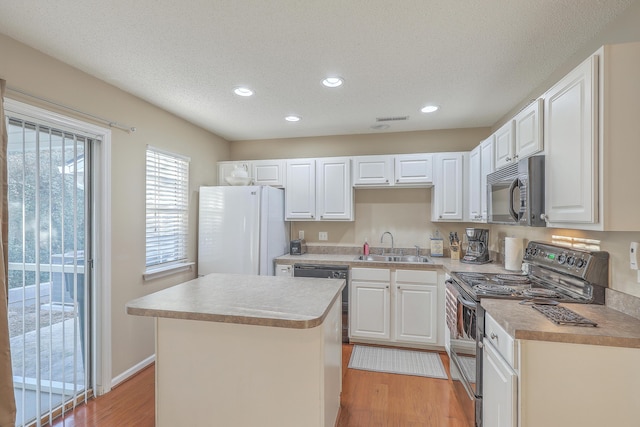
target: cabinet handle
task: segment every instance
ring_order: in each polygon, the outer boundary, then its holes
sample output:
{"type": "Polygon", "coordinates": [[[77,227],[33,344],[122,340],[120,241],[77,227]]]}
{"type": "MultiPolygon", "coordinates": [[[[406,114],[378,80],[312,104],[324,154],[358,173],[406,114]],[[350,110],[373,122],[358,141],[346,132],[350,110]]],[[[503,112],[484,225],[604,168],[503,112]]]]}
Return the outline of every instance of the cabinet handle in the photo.
{"type": "Polygon", "coordinates": [[[497,339],[497,335],[496,334],[492,332],[490,335],[490,337],[492,340],[496,340],[497,339]]]}
{"type": "Polygon", "coordinates": [[[385,183],[389,183],[389,182],[388,178],[386,181],[385,179],[385,183]]]}
{"type": "Polygon", "coordinates": [[[517,153],[514,157],[514,160],[516,160],[520,157],[519,156],[517,153]]]}
{"type": "Polygon", "coordinates": [[[540,213],[540,219],[546,222],[548,222],[548,216],[546,214],[542,213],[541,215],[540,213]]]}
{"type": "Polygon", "coordinates": [[[508,162],[512,160],[512,158],[511,157],[507,157],[504,159],[508,162]]]}

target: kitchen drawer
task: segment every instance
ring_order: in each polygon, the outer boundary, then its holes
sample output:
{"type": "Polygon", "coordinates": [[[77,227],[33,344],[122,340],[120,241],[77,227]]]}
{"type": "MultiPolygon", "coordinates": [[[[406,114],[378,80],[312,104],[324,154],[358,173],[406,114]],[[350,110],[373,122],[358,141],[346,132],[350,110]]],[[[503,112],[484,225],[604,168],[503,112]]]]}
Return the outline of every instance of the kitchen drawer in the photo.
{"type": "Polygon", "coordinates": [[[411,283],[423,284],[426,283],[433,284],[437,284],[437,271],[407,270],[396,270],[396,282],[411,283]]]}
{"type": "Polygon", "coordinates": [[[515,345],[514,340],[487,312],[485,315],[485,336],[491,343],[504,359],[508,362],[511,367],[514,367],[514,353],[515,345]]]}
{"type": "Polygon", "coordinates": [[[372,281],[382,281],[389,282],[391,277],[391,273],[389,269],[367,268],[351,268],[351,280],[372,281]]]}

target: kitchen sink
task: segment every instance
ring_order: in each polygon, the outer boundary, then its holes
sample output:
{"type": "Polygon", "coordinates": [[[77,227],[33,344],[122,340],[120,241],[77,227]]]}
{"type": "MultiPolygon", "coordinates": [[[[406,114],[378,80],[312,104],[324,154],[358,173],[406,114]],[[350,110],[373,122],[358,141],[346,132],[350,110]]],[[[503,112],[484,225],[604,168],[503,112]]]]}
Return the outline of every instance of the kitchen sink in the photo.
{"type": "Polygon", "coordinates": [[[379,262],[383,262],[388,263],[392,262],[403,263],[429,263],[433,262],[426,256],[404,255],[361,255],[355,258],[360,261],[379,262]]]}

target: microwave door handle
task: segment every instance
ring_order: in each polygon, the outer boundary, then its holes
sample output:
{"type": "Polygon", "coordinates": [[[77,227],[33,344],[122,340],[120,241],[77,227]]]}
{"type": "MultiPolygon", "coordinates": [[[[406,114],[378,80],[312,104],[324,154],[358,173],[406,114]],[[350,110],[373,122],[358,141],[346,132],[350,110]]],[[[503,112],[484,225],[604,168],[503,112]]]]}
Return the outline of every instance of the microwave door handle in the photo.
{"type": "Polygon", "coordinates": [[[519,187],[519,179],[517,178],[512,181],[512,182],[509,189],[509,197],[508,206],[509,212],[511,216],[517,224],[519,221],[519,214],[515,212],[513,200],[514,200],[514,193],[516,188],[519,187]]]}

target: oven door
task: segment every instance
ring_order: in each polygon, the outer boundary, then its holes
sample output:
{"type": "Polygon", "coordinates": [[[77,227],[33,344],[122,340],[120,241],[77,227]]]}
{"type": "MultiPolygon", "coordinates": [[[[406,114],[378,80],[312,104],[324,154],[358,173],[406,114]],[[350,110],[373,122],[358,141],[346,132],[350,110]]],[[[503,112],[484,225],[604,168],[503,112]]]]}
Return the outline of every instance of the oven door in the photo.
{"type": "Polygon", "coordinates": [[[449,339],[448,343],[450,359],[450,369],[455,392],[459,402],[462,406],[471,426],[481,426],[482,401],[481,396],[482,357],[481,348],[477,344],[477,337],[483,337],[483,326],[484,312],[480,304],[469,297],[453,280],[448,280],[446,284],[447,324],[449,339]],[[450,319],[450,310],[451,306],[455,306],[455,326],[450,319]]]}

